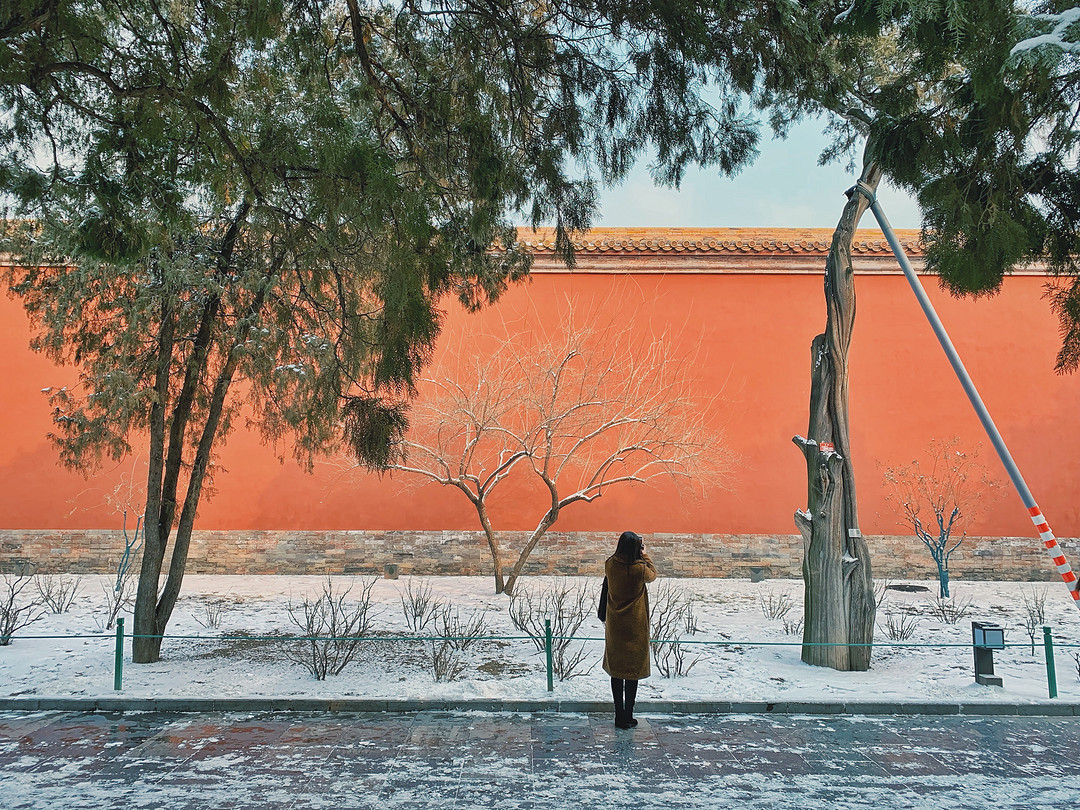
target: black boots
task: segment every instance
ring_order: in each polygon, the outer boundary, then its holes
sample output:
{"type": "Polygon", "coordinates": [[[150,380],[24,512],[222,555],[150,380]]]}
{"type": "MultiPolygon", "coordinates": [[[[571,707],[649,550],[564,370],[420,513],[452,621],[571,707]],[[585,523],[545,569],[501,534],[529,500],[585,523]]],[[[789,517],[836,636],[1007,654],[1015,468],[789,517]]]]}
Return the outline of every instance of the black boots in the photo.
{"type": "Polygon", "coordinates": [[[625,680],[612,677],[611,682],[615,711],[615,726],[624,729],[629,729],[638,725],[638,721],[633,718],[633,710],[636,698],[638,682],[634,680],[625,680]]]}
{"type": "Polygon", "coordinates": [[[636,699],[638,684],[638,680],[626,680],[624,691],[624,718],[630,727],[636,727],[639,723],[633,716],[633,711],[636,699]]]}

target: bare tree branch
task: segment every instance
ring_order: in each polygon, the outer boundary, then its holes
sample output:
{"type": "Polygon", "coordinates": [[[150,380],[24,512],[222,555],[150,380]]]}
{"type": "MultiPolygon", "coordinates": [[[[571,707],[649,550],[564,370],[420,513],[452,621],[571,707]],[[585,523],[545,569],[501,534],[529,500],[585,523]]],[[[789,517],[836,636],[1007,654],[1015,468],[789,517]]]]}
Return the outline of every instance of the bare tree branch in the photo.
{"type": "MultiPolygon", "coordinates": [[[[692,373],[692,359],[672,353],[672,335],[649,336],[624,317],[620,326],[576,326],[572,310],[551,333],[525,326],[495,335],[480,335],[448,352],[422,386],[412,414],[410,432],[401,446],[408,458],[390,469],[462,490],[477,511],[492,552],[497,592],[511,592],[533,550],[569,505],[593,502],[615,487],[654,484],[668,478],[682,491],[724,483],[736,460],[716,423],[717,396],[706,395],[692,373]],[[526,483],[532,477],[544,494],[522,504],[519,513],[531,507],[539,511],[538,520],[504,580],[500,534],[491,523],[488,507],[508,478],[526,483]]],[[[602,319],[582,317],[590,325],[602,319]]]]}
{"type": "Polygon", "coordinates": [[[998,483],[989,478],[986,468],[977,462],[978,448],[971,452],[961,451],[959,437],[946,441],[932,440],[921,459],[914,459],[910,464],[886,467],[884,474],[885,482],[892,489],[887,499],[903,525],[908,525],[928,549],[937,567],[941,597],[949,597],[949,579],[948,568],[950,557],[963,542],[966,532],[955,535],[956,531],[974,517],[983,500],[992,494],[998,483]],[[929,530],[923,517],[925,510],[930,512],[936,531],[929,530]]]}

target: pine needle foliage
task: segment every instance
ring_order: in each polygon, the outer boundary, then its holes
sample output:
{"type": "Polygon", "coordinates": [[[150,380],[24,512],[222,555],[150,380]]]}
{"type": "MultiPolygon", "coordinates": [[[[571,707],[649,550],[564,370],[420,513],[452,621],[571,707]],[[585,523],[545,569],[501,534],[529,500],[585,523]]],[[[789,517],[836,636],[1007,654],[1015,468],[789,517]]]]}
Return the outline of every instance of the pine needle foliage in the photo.
{"type": "Polygon", "coordinates": [[[4,282],[22,301],[35,327],[34,348],[77,368],[78,383],[49,390],[62,463],[86,472],[147,442],[146,544],[135,613],[135,661],[157,660],[162,634],[178,597],[196,511],[213,480],[215,451],[239,421],[250,417],[268,443],[305,464],[346,437],[362,462],[383,469],[406,423],[404,407],[440,333],[442,299],[455,295],[468,310],[482,307],[527,273],[530,259],[517,240],[514,221],[555,224],[559,253],[572,263],[570,233],[587,227],[595,207],[595,183],[621,178],[644,148],[654,150],[657,180],[677,184],[691,162],[734,172],[752,158],[758,133],[740,105],[738,82],[699,67],[695,50],[707,31],[736,44],[726,64],[755,63],[758,44],[739,39],[749,1],[688,20],[695,36],[684,39],[682,17],[662,4],[454,0],[396,3],[349,0],[107,0],[89,5],[71,0],[13,0],[0,8],[0,202],[3,206],[1,249],[13,259],[4,282]],[[157,585],[170,547],[172,556],[164,588],[157,585]],[[720,101],[702,101],[705,85],[720,101]]]}

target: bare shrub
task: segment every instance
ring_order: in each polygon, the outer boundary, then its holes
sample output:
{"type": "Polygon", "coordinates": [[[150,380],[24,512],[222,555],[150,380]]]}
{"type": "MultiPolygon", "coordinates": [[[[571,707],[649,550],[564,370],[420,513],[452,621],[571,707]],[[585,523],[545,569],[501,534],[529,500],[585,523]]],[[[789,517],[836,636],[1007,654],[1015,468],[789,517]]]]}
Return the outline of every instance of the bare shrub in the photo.
{"type": "Polygon", "coordinates": [[[1031,655],[1035,656],[1035,649],[1036,637],[1042,627],[1046,622],[1046,611],[1045,606],[1046,588],[1037,589],[1033,586],[1030,592],[1021,587],[1021,593],[1025,615],[1023,621],[1023,626],[1031,644],[1031,655]]]}
{"type": "Polygon", "coordinates": [[[425,622],[432,621],[441,638],[427,640],[425,648],[429,667],[436,682],[456,680],[467,669],[463,653],[487,635],[489,629],[486,617],[482,611],[473,611],[468,618],[463,619],[459,611],[450,604],[435,603],[436,608],[425,622]]]}
{"type": "Polygon", "coordinates": [[[794,617],[789,618],[785,617],[783,620],[783,630],[785,634],[795,636],[801,635],[804,623],[803,617],[800,616],[796,618],[794,617]]]}
{"type": "Polygon", "coordinates": [[[218,597],[219,598],[209,598],[202,600],[201,604],[202,608],[202,616],[197,615],[193,615],[194,620],[202,627],[215,630],[220,629],[225,614],[229,608],[229,604],[226,599],[218,597]]]}
{"type": "Polygon", "coordinates": [[[877,609],[880,609],[882,604],[887,597],[891,580],[887,578],[880,580],[875,580],[874,586],[875,598],[875,605],[877,609]]]}
{"type": "Polygon", "coordinates": [[[764,616],[771,620],[778,620],[783,619],[794,607],[795,605],[789,594],[784,593],[779,595],[771,593],[766,596],[759,596],[758,601],[764,616]]]}
{"type": "Polygon", "coordinates": [[[462,619],[458,610],[449,604],[440,607],[436,620],[436,625],[442,639],[461,651],[465,651],[488,633],[488,625],[486,617],[482,611],[473,611],[467,619],[462,619]]]}
{"type": "Polygon", "coordinates": [[[1072,655],[1074,662],[1076,673],[1077,681],[1080,682],[1080,652],[1073,652],[1072,655]]]}
{"type": "Polygon", "coordinates": [[[466,669],[466,664],[463,658],[463,651],[448,640],[427,640],[426,647],[428,661],[435,682],[451,682],[457,680],[466,669]]]}
{"type": "Polygon", "coordinates": [[[24,593],[33,580],[27,573],[10,574],[4,573],[3,578],[3,586],[0,590],[0,646],[8,646],[16,632],[38,620],[46,614],[45,603],[41,598],[24,593]]]}
{"type": "Polygon", "coordinates": [[[434,620],[436,615],[442,607],[442,603],[433,597],[430,581],[426,579],[420,581],[414,587],[414,581],[411,577],[406,584],[404,593],[399,594],[405,619],[408,627],[414,632],[422,632],[427,625],[434,620]]]}
{"type": "Polygon", "coordinates": [[[586,618],[593,613],[596,596],[589,584],[572,585],[561,579],[549,585],[532,588],[524,587],[520,582],[511,595],[508,607],[510,618],[516,628],[530,637],[539,652],[545,650],[545,620],[551,620],[553,667],[554,673],[561,682],[591,672],[592,667],[584,671],[583,666],[586,656],[584,643],[574,650],[575,638],[586,618]]]}
{"type": "Polygon", "coordinates": [[[657,669],[664,678],[685,676],[699,659],[687,660],[686,650],[681,643],[682,632],[688,626],[687,615],[693,616],[693,599],[671,580],[663,580],[654,589],[650,599],[651,622],[651,639],[650,644],[657,669]]]}
{"type": "Polygon", "coordinates": [[[885,611],[885,623],[884,627],[879,626],[891,641],[906,641],[912,637],[918,625],[918,619],[914,614],[904,611],[891,610],[885,611]]]}
{"type": "Polygon", "coordinates": [[[655,664],[662,677],[669,678],[685,676],[700,659],[699,655],[688,661],[687,650],[681,642],[681,637],[677,636],[668,640],[650,640],[655,664]]]}
{"type": "Polygon", "coordinates": [[[75,575],[39,573],[34,578],[35,587],[43,603],[50,609],[53,614],[64,614],[71,608],[80,588],[80,579],[75,575]]]}
{"type": "Polygon", "coordinates": [[[359,592],[353,600],[347,599],[355,586],[351,584],[343,591],[335,593],[333,579],[328,576],[323,585],[321,594],[313,600],[305,596],[298,606],[290,601],[287,609],[291,620],[303,633],[305,637],[286,649],[286,656],[292,661],[301,665],[318,680],[324,680],[329,675],[338,675],[355,657],[361,648],[373,622],[372,590],[378,579],[373,578],[361,582],[359,592]]]}
{"type": "Polygon", "coordinates": [[[938,594],[930,598],[930,614],[942,622],[950,625],[955,624],[962,619],[969,613],[972,603],[972,597],[962,598],[958,595],[954,597],[944,597],[938,594]]]}

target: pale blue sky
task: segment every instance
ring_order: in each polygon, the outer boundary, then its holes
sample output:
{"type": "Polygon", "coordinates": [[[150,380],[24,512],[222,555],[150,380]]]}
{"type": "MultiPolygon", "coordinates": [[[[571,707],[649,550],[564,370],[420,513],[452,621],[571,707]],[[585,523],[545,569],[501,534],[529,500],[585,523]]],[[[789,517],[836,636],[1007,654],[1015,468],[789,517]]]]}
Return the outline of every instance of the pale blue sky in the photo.
{"type": "MultiPolygon", "coordinates": [[[[603,227],[835,227],[845,201],[843,194],[857,179],[840,164],[819,167],[816,159],[826,144],[821,122],[809,120],[793,128],[787,140],[763,140],[757,160],[734,178],[719,177],[715,172],[689,170],[679,191],[654,187],[644,162],[636,167],[623,185],[603,192],[602,209],[593,225],[603,227]]],[[[916,202],[907,195],[883,184],[877,195],[890,222],[896,228],[918,228],[921,220],[916,202]]],[[[859,226],[866,228],[877,228],[872,214],[867,211],[859,226]]]]}

